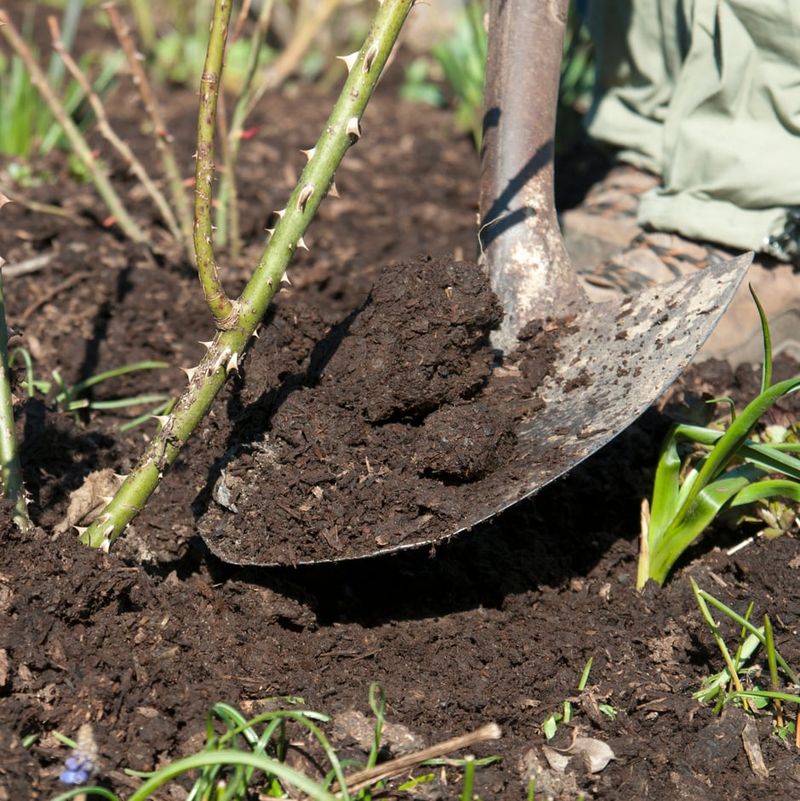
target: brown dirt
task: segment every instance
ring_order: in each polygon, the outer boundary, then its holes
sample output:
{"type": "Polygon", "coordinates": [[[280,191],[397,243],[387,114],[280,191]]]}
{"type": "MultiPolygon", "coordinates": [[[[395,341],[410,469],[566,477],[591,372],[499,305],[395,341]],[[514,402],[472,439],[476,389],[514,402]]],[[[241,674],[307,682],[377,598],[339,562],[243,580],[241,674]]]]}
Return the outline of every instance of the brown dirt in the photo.
{"type": "MultiPolygon", "coordinates": [[[[316,486],[330,491],[330,475],[383,439],[372,473],[384,467],[459,493],[503,462],[508,427],[486,400],[465,404],[487,377],[486,329],[495,314],[476,273],[454,265],[474,255],[476,161],[469,142],[453,138],[446,115],[397,102],[387,81],[364,123],[365,136],[337,177],[343,200],[327,203],[291,273],[295,285],[269,319],[238,383],[231,383],[145,512],[109,556],[87,551],[69,533],[53,539],[52,528],[65,514],[69,495],[93,469],[128,470],[152,428],[118,433],[124,414],[93,414],[76,422],[40,399],[21,402],[19,424],[37,531],[24,538],[2,517],[0,561],[0,799],[45,799],[61,791],[56,778],[64,753],[50,732],[74,733],[91,720],[101,751],[100,780],[125,795],[137,784],[122,768],[146,770],[201,747],[205,712],[219,699],[256,712],[270,695],[303,695],[309,704],[340,719],[354,709],[368,714],[367,689],[374,680],[386,687],[389,717],[428,744],[496,720],[505,736],[475,753],[501,755],[504,762],[479,770],[476,789],[485,800],[524,798],[531,769],[544,762],[541,723],[571,696],[587,658],[594,658],[589,691],[575,698],[575,718],[555,739],[560,748],[577,732],[608,742],[617,757],[598,775],[572,763],[565,777],[540,776],[537,800],[549,791],[559,799],[750,799],[760,796],[786,801],[800,796],[798,752],[774,737],[767,713],[756,720],[770,779],[756,778],[741,747],[742,713],[732,710],[719,718],[690,697],[704,677],[724,666],[690,596],[688,575],[740,611],[753,599],[756,617],[770,613],[783,656],[798,667],[798,547],[793,537],[758,542],[730,557],[713,545],[735,544],[752,531],[722,526],[692,551],[664,590],[634,591],[639,501],[647,492],[666,417],[653,409],[597,456],[529,501],[447,544],[365,561],[312,567],[260,569],[229,566],[212,556],[196,533],[227,448],[229,475],[271,459],[254,445],[269,433],[285,469],[277,480],[259,482],[262,505],[285,506],[275,525],[294,537],[304,520],[329,521],[327,538],[341,537],[333,502],[315,519],[316,486]],[[435,256],[391,273],[442,291],[411,296],[418,305],[407,320],[381,317],[402,285],[381,279],[388,264],[407,264],[421,252],[435,256]],[[442,382],[424,359],[437,347],[455,364],[474,348],[469,366],[456,364],[460,383],[442,382]],[[401,374],[365,343],[381,338],[391,361],[415,365],[401,374]],[[26,751],[19,740],[32,733],[42,737],[26,751]],[[618,710],[614,720],[598,712],[601,702],[618,710]]],[[[105,217],[90,188],[72,182],[54,158],[58,182],[25,193],[41,201],[60,203],[74,215],[71,220],[35,215],[18,204],[3,210],[0,251],[11,264],[50,251],[54,257],[41,273],[6,281],[8,314],[43,378],[57,367],[68,381],[140,358],[162,358],[174,365],[195,364],[211,328],[193,276],[166,245],[156,258],[93,223],[105,217]]],[[[270,209],[279,207],[324,116],[324,103],[270,98],[258,134],[242,151],[246,230],[259,241],[270,209]]],[[[712,363],[683,377],[675,402],[699,393],[751,393],[754,372],[712,363]]],[[[178,392],[186,379],[174,368],[97,388],[96,397],[118,396],[135,388],[178,392]]],[[[168,104],[180,145],[190,154],[191,93],[175,93],[168,104]]],[[[126,90],[114,103],[143,153],[149,148],[126,90]]],[[[237,264],[224,264],[224,279],[235,289],[258,250],[257,241],[237,264]]],[[[448,785],[434,784],[428,798],[457,798],[459,790],[453,770],[448,785]]],[[[336,739],[349,755],[364,756],[341,724],[336,739]]],[[[796,397],[774,413],[778,422],[798,413],[796,397]]],[[[390,511],[367,524],[394,530],[390,511]]],[[[239,513],[255,515],[260,500],[250,497],[239,513]]],[[[120,170],[113,179],[128,191],[135,189],[120,170]]],[[[519,371],[535,380],[531,362],[519,371]]]]}

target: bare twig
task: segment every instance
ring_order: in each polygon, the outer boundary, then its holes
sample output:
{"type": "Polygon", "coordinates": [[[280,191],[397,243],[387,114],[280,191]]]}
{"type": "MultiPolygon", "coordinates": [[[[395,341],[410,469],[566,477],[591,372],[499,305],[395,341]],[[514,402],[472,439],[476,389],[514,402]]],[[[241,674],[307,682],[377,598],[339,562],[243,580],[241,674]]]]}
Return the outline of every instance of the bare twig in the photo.
{"type": "Polygon", "coordinates": [[[287,46],[276,60],[263,71],[261,80],[257,89],[250,98],[247,107],[245,117],[250,114],[266,92],[281,85],[286,79],[295,70],[321,28],[337,8],[342,5],[343,0],[323,0],[317,5],[314,14],[303,17],[287,46]]]}
{"type": "Polygon", "coordinates": [[[240,11],[235,23],[233,32],[230,38],[231,42],[235,42],[237,40],[248,17],[251,5],[251,0],[243,0],[240,11]]]}
{"type": "Polygon", "coordinates": [[[71,275],[62,282],[51,288],[43,295],[28,305],[21,314],[19,320],[19,324],[25,324],[36,311],[56,297],[61,293],[75,285],[89,278],[92,274],[88,271],[80,271],[71,275]]]}
{"type": "Polygon", "coordinates": [[[96,117],[98,130],[125,161],[129,169],[140,182],[157,207],[165,223],[175,239],[181,242],[181,230],[169,204],[163,194],[154,183],[141,162],[135,155],[128,144],[118,136],[111,126],[102,101],[92,87],[88,79],[62,42],[58,19],[54,16],[48,16],[48,23],[54,48],[62,60],[67,69],[80,86],[91,105],[96,117]]]}
{"type": "Polygon", "coordinates": [[[191,251],[192,233],[192,221],[191,208],[183,186],[183,178],[172,147],[172,138],[167,129],[152,88],[141,64],[141,56],[137,50],[130,30],[113,2],[109,2],[102,5],[108,15],[117,38],[126,56],[133,82],[137,89],[146,112],[152,122],[154,139],[162,161],[172,201],[176,211],[187,249],[191,251]]]}
{"type": "Polygon", "coordinates": [[[2,270],[4,278],[12,278],[34,273],[40,271],[52,261],[56,253],[52,250],[47,252],[12,265],[5,265],[2,270]]]}
{"type": "Polygon", "coordinates": [[[45,75],[21,35],[4,10],[0,10],[0,32],[23,62],[28,70],[31,81],[51,111],[67,137],[73,151],[90,173],[92,180],[114,219],[128,238],[136,242],[146,242],[145,235],[129,214],[120,198],[94,156],[84,136],[70,117],[50,86],[45,75]]]}
{"type": "Polygon", "coordinates": [[[348,792],[355,792],[383,780],[395,777],[429,760],[436,759],[456,751],[471,747],[481,742],[498,739],[503,735],[500,728],[495,722],[486,725],[475,731],[434,745],[411,754],[405,755],[372,768],[356,772],[347,777],[347,786],[348,792]]]}

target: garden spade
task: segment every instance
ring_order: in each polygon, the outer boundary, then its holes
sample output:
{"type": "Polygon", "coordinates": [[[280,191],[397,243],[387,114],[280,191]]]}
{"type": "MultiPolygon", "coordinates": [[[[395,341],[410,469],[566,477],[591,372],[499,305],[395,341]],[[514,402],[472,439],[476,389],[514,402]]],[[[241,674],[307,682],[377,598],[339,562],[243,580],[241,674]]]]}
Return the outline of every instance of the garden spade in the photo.
{"type": "MultiPolygon", "coordinates": [[[[518,332],[531,320],[565,321],[558,343],[561,358],[541,384],[537,404],[516,430],[518,455],[511,479],[498,485],[476,484],[468,495],[457,523],[444,532],[420,530],[397,547],[380,548],[371,540],[360,554],[348,553],[348,558],[374,555],[440,541],[479,524],[534,493],[573,468],[621,432],[664,392],[704,344],[732,299],[751,262],[752,253],[699,271],[691,276],[604,303],[591,303],[584,293],[567,254],[555,214],[553,186],[554,129],[567,0],[491,0],[480,205],[482,259],[506,316],[492,343],[506,354],[514,349],[518,332]]],[[[212,551],[226,561],[242,564],[274,564],[282,559],[261,560],[249,558],[238,549],[236,537],[202,533],[212,551]]],[[[303,565],[302,554],[291,554],[284,561],[303,565]]]]}

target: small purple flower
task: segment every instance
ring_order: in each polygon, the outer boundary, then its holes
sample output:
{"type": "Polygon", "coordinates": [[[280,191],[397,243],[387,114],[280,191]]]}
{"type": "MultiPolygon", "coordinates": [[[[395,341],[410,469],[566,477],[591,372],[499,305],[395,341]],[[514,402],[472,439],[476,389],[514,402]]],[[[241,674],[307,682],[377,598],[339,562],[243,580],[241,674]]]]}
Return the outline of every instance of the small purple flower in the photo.
{"type": "Polygon", "coordinates": [[[81,785],[87,783],[90,777],[96,772],[97,766],[98,751],[90,724],[83,724],[78,731],[75,747],[65,761],[64,768],[59,777],[62,783],[70,785],[81,785]]]}

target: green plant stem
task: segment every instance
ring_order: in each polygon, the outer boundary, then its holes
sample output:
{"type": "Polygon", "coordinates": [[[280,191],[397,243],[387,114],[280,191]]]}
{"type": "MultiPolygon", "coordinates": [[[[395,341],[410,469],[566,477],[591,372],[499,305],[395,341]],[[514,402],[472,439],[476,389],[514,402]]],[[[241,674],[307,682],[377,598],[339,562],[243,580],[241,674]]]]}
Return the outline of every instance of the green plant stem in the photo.
{"type": "Polygon", "coordinates": [[[690,576],[690,582],[696,601],[720,651],[726,664],[727,671],[731,681],[737,692],[742,692],[743,688],[739,678],[737,668],[733,660],[715,621],[710,611],[706,602],[706,593],[701,591],[695,580],[690,576]]]}
{"type": "Polygon", "coordinates": [[[0,258],[0,481],[5,495],[13,507],[12,517],[16,525],[24,532],[32,528],[27,509],[27,501],[24,489],[16,436],[10,380],[10,373],[8,351],[8,334],[6,322],[2,270],[4,260],[0,258]]]}
{"type": "Polygon", "coordinates": [[[230,241],[232,258],[236,258],[240,252],[241,242],[240,221],[235,170],[250,101],[254,93],[253,82],[258,65],[259,54],[266,36],[274,0],[263,0],[258,19],[251,36],[245,75],[243,86],[234,108],[227,136],[223,144],[225,168],[220,186],[216,218],[217,222],[217,240],[221,246],[230,241]]]}
{"type": "Polygon", "coordinates": [[[4,10],[0,10],[0,32],[25,65],[29,72],[30,79],[62,128],[73,151],[88,171],[93,182],[112,216],[125,235],[134,242],[147,242],[143,232],[126,210],[121,200],[95,158],[84,136],[66,112],[65,108],[48,83],[45,75],[22,37],[4,10]]]}
{"type": "Polygon", "coordinates": [[[229,374],[236,370],[247,343],[261,321],[273,296],[302,237],[333,181],[335,172],[348,149],[360,137],[360,120],[414,0],[384,0],[376,14],[374,21],[318,142],[313,157],[309,160],[274,232],[268,241],[258,265],[238,301],[239,313],[234,327],[227,331],[218,331],[206,354],[191,376],[189,385],[133,470],[101,514],[81,536],[81,540],[92,547],[109,547],[144,505],[157,486],[165,470],[174,462],[183,446],[206,414],[229,374]]]}
{"type": "Polygon", "coordinates": [[[224,56],[232,8],[232,0],[215,0],[208,47],[201,80],[198,114],[193,240],[199,278],[209,308],[219,329],[228,331],[235,324],[238,310],[236,305],[227,295],[220,280],[213,244],[212,207],[215,166],[214,159],[214,141],[224,56]]]}
{"type": "MultiPolygon", "coordinates": [[[[761,644],[766,648],[767,644],[766,637],[763,631],[756,627],[748,620],[737,613],[721,601],[707,592],[698,588],[696,595],[698,595],[706,602],[712,605],[758,639],[761,644]]],[[[778,651],[773,648],[776,660],[781,667],[785,672],[792,684],[798,684],[798,677],[778,651]]]]}

